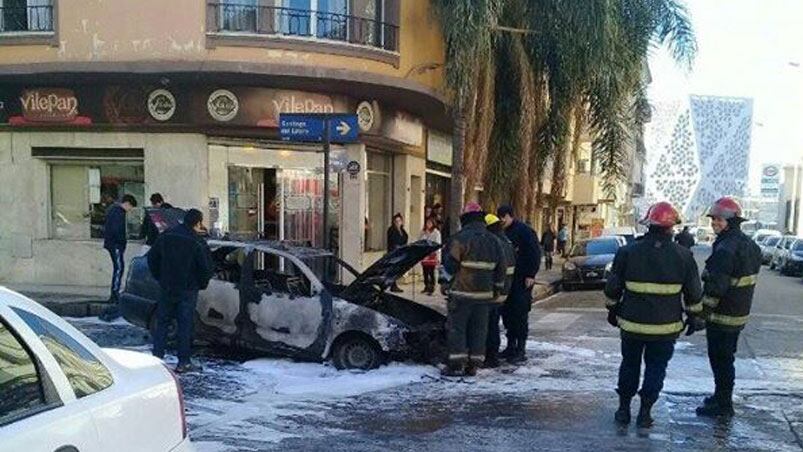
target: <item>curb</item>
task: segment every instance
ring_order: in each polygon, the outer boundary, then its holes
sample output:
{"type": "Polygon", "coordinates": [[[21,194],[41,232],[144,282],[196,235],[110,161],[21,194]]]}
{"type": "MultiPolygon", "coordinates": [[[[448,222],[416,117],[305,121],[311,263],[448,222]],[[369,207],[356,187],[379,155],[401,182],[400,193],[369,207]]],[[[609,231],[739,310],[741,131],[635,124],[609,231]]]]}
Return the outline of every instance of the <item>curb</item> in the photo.
{"type": "Polygon", "coordinates": [[[52,294],[45,295],[43,294],[34,294],[26,293],[25,296],[35,301],[60,317],[75,317],[79,318],[88,317],[94,317],[100,315],[110,304],[104,300],[90,299],[83,300],[79,299],[67,301],[50,299],[51,298],[62,298],[52,294]]]}

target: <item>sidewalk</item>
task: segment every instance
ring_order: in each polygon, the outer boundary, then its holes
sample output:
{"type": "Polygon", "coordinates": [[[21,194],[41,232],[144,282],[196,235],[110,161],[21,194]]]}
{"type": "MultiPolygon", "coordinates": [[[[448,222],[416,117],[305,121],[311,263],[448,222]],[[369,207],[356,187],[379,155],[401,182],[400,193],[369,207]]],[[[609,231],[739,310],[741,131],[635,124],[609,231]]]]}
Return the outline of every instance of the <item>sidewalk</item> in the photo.
{"type": "Polygon", "coordinates": [[[98,316],[108,305],[109,287],[78,286],[36,285],[24,284],[12,284],[4,286],[36,301],[61,317],[89,317],[98,316]]]}

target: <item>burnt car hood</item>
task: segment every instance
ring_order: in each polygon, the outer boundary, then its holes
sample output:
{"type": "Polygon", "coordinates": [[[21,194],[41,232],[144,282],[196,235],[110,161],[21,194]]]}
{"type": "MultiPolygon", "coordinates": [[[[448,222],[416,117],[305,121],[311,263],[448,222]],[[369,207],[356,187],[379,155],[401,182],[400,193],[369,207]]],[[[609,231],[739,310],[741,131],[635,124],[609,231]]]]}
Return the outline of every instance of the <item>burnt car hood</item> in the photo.
{"type": "Polygon", "coordinates": [[[604,266],[613,261],[614,257],[614,254],[602,254],[600,255],[578,256],[570,258],[569,261],[576,265],[578,267],[593,267],[604,266]]]}
{"type": "Polygon", "coordinates": [[[427,256],[439,249],[442,245],[430,241],[422,240],[401,247],[384,256],[359,275],[340,295],[347,299],[361,293],[378,290],[384,291],[427,256]]]}

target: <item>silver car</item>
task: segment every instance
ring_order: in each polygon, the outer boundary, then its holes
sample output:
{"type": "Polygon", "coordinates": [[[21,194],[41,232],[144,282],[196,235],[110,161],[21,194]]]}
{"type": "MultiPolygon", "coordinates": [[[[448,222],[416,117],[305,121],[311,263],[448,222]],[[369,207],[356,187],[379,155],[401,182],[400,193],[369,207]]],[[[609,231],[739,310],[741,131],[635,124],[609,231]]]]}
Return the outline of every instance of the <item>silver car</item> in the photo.
{"type": "Polygon", "coordinates": [[[776,269],[782,261],[784,257],[785,253],[789,252],[792,244],[798,237],[791,235],[784,235],[772,249],[771,254],[770,265],[770,269],[776,269]]]}
{"type": "Polygon", "coordinates": [[[773,254],[773,250],[778,243],[782,237],[780,236],[767,236],[758,244],[762,252],[762,265],[768,265],[772,259],[773,254]]]}

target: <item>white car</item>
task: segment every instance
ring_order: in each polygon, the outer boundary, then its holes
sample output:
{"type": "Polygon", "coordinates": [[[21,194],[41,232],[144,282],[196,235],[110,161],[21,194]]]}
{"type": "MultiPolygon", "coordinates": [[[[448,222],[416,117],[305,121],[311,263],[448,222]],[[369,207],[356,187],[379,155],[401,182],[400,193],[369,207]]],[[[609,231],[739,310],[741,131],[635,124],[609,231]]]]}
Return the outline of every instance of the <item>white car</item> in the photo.
{"type": "Polygon", "coordinates": [[[17,452],[186,451],[194,450],[188,438],[182,391],[179,381],[162,362],[149,355],[125,350],[102,349],[65,321],[35,302],[0,286],[0,452],[17,452]]]}

